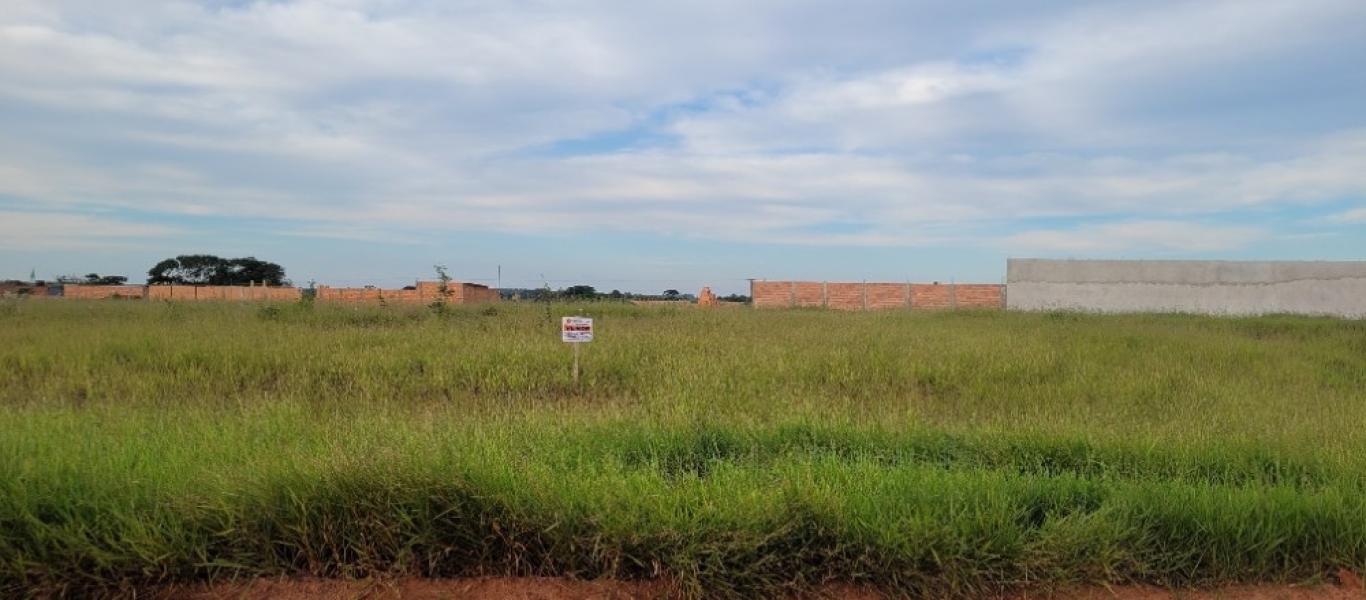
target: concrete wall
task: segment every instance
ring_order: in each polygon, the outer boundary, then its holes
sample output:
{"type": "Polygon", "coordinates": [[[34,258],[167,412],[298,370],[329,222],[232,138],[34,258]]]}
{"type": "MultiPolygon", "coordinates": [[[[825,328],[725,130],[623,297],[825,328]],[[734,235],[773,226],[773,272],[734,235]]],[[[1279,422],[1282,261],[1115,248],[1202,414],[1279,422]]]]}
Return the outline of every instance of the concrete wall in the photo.
{"type": "Polygon", "coordinates": [[[768,281],[755,280],[750,287],[754,307],[762,308],[821,307],[842,310],[983,308],[999,308],[1003,306],[1004,286],[997,284],[916,284],[909,283],[768,281]]]}
{"type": "Polygon", "coordinates": [[[1238,315],[1277,313],[1366,317],[1366,261],[1325,262],[1321,261],[1163,261],[1009,259],[1007,265],[1007,308],[1014,310],[1074,310],[1100,312],[1175,312],[1238,315]]]}

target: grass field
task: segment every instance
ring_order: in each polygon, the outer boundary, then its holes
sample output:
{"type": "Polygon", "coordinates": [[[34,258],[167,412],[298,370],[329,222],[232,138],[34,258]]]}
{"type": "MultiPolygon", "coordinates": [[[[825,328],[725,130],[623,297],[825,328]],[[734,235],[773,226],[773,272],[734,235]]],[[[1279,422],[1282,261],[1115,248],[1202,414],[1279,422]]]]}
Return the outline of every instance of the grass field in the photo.
{"type": "Polygon", "coordinates": [[[1184,316],[715,310],[597,305],[504,305],[455,309],[443,315],[417,308],[32,301],[0,305],[0,595],[135,587],[166,582],[282,574],[323,576],[521,574],[630,578],[669,577],[697,595],[742,597],[803,589],[829,581],[867,583],[900,594],[965,597],[1019,585],[1136,581],[1175,585],[1315,579],[1339,567],[1366,568],[1366,322],[1284,317],[1221,319],[1184,316]],[[571,384],[569,350],[557,340],[559,315],[595,316],[599,339],[584,349],[584,380],[571,384]]]}

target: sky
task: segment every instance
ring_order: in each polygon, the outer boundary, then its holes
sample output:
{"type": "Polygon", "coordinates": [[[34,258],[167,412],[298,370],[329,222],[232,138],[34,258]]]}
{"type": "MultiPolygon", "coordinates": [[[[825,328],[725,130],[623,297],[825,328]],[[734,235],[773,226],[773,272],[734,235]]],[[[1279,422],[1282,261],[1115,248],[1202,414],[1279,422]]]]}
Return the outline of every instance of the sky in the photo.
{"type": "Polygon", "coordinates": [[[127,275],[136,283],[161,258],[187,253],[250,256],[281,263],[296,284],[399,286],[432,277],[442,263],[456,279],[514,287],[594,285],[601,289],[744,292],[747,278],[832,280],[1000,282],[1007,257],[1276,259],[1363,259],[1366,252],[1366,3],[1360,0],[1066,2],[712,0],[653,2],[381,0],[207,1],[5,0],[0,16],[0,279],[90,273],[127,275]]]}

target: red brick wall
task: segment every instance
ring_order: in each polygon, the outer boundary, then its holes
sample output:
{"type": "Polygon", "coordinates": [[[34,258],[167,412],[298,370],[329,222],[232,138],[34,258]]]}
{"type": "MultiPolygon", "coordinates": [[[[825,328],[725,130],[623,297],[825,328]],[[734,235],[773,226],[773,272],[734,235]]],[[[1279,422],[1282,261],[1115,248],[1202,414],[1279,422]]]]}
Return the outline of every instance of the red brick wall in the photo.
{"type": "Polygon", "coordinates": [[[780,308],[806,306],[821,306],[833,309],[848,310],[967,308],[999,308],[1004,306],[1004,284],[917,284],[895,283],[755,281],[750,288],[754,306],[760,308],[780,308]]]}
{"type": "Polygon", "coordinates": [[[753,281],[751,287],[752,304],[758,308],[783,308],[791,306],[790,282],[770,281],[753,281]]]}
{"type": "Polygon", "coordinates": [[[317,301],[351,303],[378,303],[382,301],[388,303],[413,304],[422,304],[423,300],[418,290],[367,288],[336,288],[325,286],[317,286],[316,291],[316,297],[317,301]]]}
{"type": "Polygon", "coordinates": [[[459,302],[465,304],[491,302],[498,302],[500,298],[498,290],[482,285],[466,283],[459,284],[459,302]]]}
{"type": "Polygon", "coordinates": [[[864,289],[861,283],[825,283],[827,294],[826,307],[842,310],[862,310],[864,305],[864,289]]]}
{"type": "Polygon", "coordinates": [[[950,292],[950,286],[942,284],[912,284],[912,307],[916,309],[937,309],[954,307],[954,302],[950,292]]]}
{"type": "Polygon", "coordinates": [[[147,297],[157,300],[198,301],[296,301],[302,297],[302,289],[292,287],[238,286],[198,286],[176,285],[147,285],[147,297]]]}
{"type": "Polygon", "coordinates": [[[961,284],[956,286],[956,298],[958,307],[1005,307],[1005,286],[996,284],[961,284]]]}
{"type": "MultiPolygon", "coordinates": [[[[321,285],[317,289],[317,297],[318,301],[358,303],[378,303],[382,299],[387,303],[414,304],[427,304],[441,299],[440,282],[418,281],[413,290],[368,288],[335,288],[321,285]]],[[[448,286],[450,302],[459,304],[489,302],[499,301],[498,291],[482,285],[458,282],[451,282],[448,286]]]]}
{"type": "Polygon", "coordinates": [[[68,284],[63,287],[63,297],[74,299],[104,299],[117,297],[124,298],[144,298],[144,287],[136,285],[108,285],[110,286],[68,284]]]}
{"type": "Polygon", "coordinates": [[[792,289],[794,305],[800,307],[822,307],[825,303],[823,284],[818,282],[793,282],[792,289]]]}
{"type": "Polygon", "coordinates": [[[916,284],[912,286],[913,294],[912,304],[916,308],[996,308],[1004,306],[1004,285],[996,284],[916,284]]]}
{"type": "Polygon", "coordinates": [[[867,283],[867,309],[904,309],[909,307],[907,301],[911,285],[902,283],[867,283]]]}

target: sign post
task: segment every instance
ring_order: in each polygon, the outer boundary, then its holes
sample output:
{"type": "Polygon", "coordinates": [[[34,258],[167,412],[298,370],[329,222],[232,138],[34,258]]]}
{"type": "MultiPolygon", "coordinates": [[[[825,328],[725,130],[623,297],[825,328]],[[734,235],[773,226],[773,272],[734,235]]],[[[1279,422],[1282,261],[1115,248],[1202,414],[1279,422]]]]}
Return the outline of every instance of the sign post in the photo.
{"type": "Polygon", "coordinates": [[[593,319],[584,317],[562,317],[562,325],[561,330],[563,342],[571,344],[573,348],[573,368],[572,373],[573,381],[577,385],[579,378],[579,344],[593,341],[593,319]]]}

